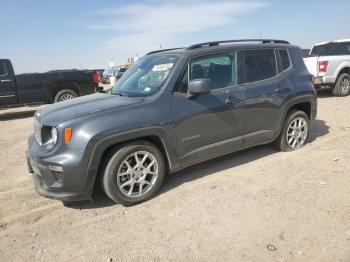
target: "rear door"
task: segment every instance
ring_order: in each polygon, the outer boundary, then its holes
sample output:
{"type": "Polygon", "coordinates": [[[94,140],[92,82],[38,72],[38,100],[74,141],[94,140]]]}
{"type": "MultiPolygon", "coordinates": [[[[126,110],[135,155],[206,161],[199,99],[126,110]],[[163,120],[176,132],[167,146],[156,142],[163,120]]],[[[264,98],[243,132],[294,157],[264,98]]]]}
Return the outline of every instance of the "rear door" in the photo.
{"type": "Polygon", "coordinates": [[[9,60],[0,60],[0,107],[15,104],[17,103],[17,91],[14,74],[9,60]]]}
{"type": "Polygon", "coordinates": [[[238,79],[239,83],[243,85],[244,89],[244,134],[244,145],[254,145],[274,138],[279,129],[282,118],[282,106],[285,101],[293,97],[293,93],[289,79],[289,75],[292,67],[289,53],[287,50],[261,49],[255,50],[243,50],[238,52],[239,70],[239,75],[238,79]],[[283,56],[284,66],[282,64],[280,56],[283,56]]]}

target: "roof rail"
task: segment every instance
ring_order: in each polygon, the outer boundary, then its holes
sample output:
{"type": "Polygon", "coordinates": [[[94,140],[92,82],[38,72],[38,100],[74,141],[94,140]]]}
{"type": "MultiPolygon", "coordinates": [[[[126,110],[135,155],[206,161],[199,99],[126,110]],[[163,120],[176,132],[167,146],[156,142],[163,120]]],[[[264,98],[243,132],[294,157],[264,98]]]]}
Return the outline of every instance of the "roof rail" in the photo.
{"type": "Polygon", "coordinates": [[[286,44],[290,44],[289,42],[284,40],[266,39],[239,39],[237,40],[226,40],[220,41],[206,42],[192,45],[186,48],[186,50],[189,50],[198,48],[206,46],[218,46],[219,44],[228,43],[232,43],[251,42],[259,42],[264,44],[267,43],[286,44]]]}
{"type": "Polygon", "coordinates": [[[170,48],[168,49],[161,49],[150,52],[145,55],[148,55],[161,52],[174,50],[183,49],[185,48],[170,48]]]}

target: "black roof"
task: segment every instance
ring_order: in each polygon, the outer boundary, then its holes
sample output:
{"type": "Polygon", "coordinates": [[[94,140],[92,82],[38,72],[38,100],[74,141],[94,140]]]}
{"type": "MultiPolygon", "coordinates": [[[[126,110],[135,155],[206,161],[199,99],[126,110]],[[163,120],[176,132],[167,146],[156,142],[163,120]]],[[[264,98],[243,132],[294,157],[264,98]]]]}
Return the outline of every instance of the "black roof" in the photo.
{"type": "Polygon", "coordinates": [[[264,39],[240,39],[236,40],[228,40],[208,42],[201,43],[192,45],[188,47],[156,50],[149,53],[146,55],[164,52],[167,53],[203,53],[211,51],[216,51],[235,48],[237,49],[244,48],[260,48],[264,47],[268,48],[289,47],[291,46],[289,42],[284,40],[264,39]]]}

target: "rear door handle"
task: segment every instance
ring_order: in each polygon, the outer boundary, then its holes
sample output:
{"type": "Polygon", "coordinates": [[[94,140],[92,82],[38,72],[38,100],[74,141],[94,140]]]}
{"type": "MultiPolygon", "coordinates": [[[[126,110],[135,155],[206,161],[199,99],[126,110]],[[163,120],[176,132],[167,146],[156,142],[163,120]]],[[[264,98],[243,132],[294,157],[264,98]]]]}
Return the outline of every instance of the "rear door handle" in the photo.
{"type": "Polygon", "coordinates": [[[12,82],[12,80],[10,79],[5,79],[1,80],[1,82],[12,82]]]}

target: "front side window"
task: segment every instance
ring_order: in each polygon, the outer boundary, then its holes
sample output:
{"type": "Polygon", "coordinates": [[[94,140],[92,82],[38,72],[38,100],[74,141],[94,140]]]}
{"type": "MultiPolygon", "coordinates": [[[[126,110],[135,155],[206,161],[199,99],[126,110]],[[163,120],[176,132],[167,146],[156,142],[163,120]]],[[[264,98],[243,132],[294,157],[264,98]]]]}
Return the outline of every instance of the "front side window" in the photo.
{"type": "Polygon", "coordinates": [[[147,96],[152,94],[158,91],[162,87],[172,71],[175,67],[179,59],[179,55],[167,54],[161,54],[157,55],[146,56],[140,59],[129,69],[125,72],[120,80],[115,85],[112,90],[112,94],[126,94],[132,96],[147,96]]]}
{"type": "Polygon", "coordinates": [[[4,61],[0,61],[0,76],[8,75],[7,74],[7,70],[6,65],[4,61]]]}
{"type": "Polygon", "coordinates": [[[239,52],[239,83],[241,84],[245,83],[249,83],[263,80],[271,78],[277,75],[277,71],[275,53],[273,49],[263,49],[261,50],[245,50],[239,52]]]}
{"type": "Polygon", "coordinates": [[[237,85],[236,84],[236,54],[229,54],[216,54],[197,57],[192,59],[190,64],[184,72],[181,77],[177,85],[177,91],[179,92],[186,93],[188,86],[188,80],[203,79],[211,79],[211,89],[218,89],[237,85]],[[188,75],[188,68],[190,73],[188,75]]]}

